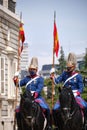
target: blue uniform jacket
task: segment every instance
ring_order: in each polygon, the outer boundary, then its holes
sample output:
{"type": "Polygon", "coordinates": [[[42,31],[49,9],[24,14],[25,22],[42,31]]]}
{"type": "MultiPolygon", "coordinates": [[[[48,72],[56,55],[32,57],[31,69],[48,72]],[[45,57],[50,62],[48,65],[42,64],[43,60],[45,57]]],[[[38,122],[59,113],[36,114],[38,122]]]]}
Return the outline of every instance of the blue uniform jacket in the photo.
{"type": "MultiPolygon", "coordinates": [[[[48,109],[49,112],[49,106],[46,104],[45,100],[42,98],[42,96],[41,96],[41,92],[44,86],[44,79],[41,76],[38,76],[38,78],[36,78],[34,81],[31,82],[29,85],[28,84],[26,88],[27,90],[34,91],[38,93],[38,98],[35,99],[35,101],[39,103],[42,108],[44,108],[44,109],[48,109]]],[[[19,84],[21,88],[22,86],[26,86],[27,83],[33,79],[30,76],[27,76],[24,79],[21,80],[19,84]]],[[[37,76],[37,75],[36,75],[37,76]]],[[[35,78],[35,77],[34,78],[35,78]]]]}
{"type": "MultiPolygon", "coordinates": [[[[68,87],[69,85],[72,89],[73,90],[78,90],[81,94],[83,91],[83,82],[82,77],[78,72],[78,75],[77,75],[71,79],[67,82],[66,83],[64,86],[68,87]]],[[[57,84],[61,82],[63,82],[63,83],[70,77],[71,77],[69,73],[66,71],[64,71],[59,77],[55,78],[55,83],[57,83],[57,84]]]]}
{"type": "MultiPolygon", "coordinates": [[[[33,81],[28,85],[26,89],[29,90],[37,92],[39,95],[37,96],[40,96],[40,94],[44,86],[44,80],[41,76],[39,77],[33,81]]],[[[20,81],[20,87],[25,86],[26,86],[26,85],[32,78],[30,76],[26,76],[25,78],[20,81]]]]}

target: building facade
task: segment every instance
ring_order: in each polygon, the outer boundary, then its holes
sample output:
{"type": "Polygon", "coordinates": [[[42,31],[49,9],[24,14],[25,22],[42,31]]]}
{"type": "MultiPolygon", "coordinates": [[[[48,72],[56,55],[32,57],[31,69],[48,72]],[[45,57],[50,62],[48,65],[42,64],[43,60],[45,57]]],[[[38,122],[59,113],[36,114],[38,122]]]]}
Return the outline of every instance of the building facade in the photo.
{"type": "Polygon", "coordinates": [[[10,129],[8,130],[13,130],[14,124],[14,112],[16,104],[17,94],[15,86],[14,88],[13,78],[14,74],[17,69],[18,55],[18,40],[19,30],[20,18],[15,13],[15,7],[16,1],[14,0],[0,0],[0,130],[5,130],[10,129]]]}

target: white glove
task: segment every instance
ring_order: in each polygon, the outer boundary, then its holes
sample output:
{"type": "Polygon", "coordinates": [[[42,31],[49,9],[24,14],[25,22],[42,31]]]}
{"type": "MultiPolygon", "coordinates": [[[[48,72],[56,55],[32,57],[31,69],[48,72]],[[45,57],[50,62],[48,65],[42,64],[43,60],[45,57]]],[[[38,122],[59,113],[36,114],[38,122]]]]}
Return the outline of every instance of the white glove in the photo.
{"type": "Polygon", "coordinates": [[[50,74],[55,73],[55,68],[53,68],[50,70],[50,74]]]}
{"type": "Polygon", "coordinates": [[[19,76],[19,71],[17,71],[14,76],[18,76],[17,77],[19,76]]]}

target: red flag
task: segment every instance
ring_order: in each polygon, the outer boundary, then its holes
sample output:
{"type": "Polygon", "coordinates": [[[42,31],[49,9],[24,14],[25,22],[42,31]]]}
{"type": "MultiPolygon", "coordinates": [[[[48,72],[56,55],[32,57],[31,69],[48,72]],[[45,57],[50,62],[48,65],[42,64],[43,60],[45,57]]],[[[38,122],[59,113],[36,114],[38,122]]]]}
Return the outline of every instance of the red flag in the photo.
{"type": "Polygon", "coordinates": [[[59,43],[57,30],[56,24],[54,19],[54,33],[53,31],[54,35],[54,54],[55,52],[57,57],[58,57],[59,45],[59,43]]]}
{"type": "Polygon", "coordinates": [[[21,53],[23,49],[23,44],[25,40],[25,35],[23,27],[23,25],[24,24],[20,23],[19,34],[19,40],[21,43],[21,45],[19,49],[19,53],[21,53]]]}

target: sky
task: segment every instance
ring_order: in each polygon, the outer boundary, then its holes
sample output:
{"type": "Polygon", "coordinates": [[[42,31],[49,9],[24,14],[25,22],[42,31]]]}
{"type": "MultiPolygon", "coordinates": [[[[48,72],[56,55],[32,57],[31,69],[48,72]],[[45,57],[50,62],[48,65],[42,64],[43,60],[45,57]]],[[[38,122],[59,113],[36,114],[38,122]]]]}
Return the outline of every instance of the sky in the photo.
{"type": "MultiPolygon", "coordinates": [[[[53,36],[54,16],[54,11],[56,11],[56,24],[58,33],[59,41],[59,45],[63,47],[63,49],[65,57],[70,53],[68,52],[74,52],[76,55],[85,53],[85,48],[87,48],[87,0],[16,0],[16,13],[20,15],[20,12],[22,12],[22,19],[24,23],[25,41],[26,42],[29,44],[29,62],[33,56],[39,57],[38,58],[39,66],[39,70],[41,70],[43,64],[52,64],[53,50],[53,36]]],[[[59,54],[57,58],[55,55],[55,63],[58,63],[58,60],[60,56],[60,47],[59,50],[59,54]]]]}

